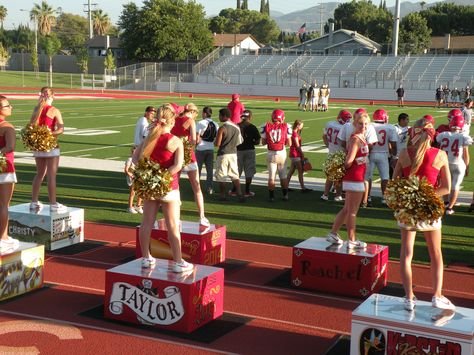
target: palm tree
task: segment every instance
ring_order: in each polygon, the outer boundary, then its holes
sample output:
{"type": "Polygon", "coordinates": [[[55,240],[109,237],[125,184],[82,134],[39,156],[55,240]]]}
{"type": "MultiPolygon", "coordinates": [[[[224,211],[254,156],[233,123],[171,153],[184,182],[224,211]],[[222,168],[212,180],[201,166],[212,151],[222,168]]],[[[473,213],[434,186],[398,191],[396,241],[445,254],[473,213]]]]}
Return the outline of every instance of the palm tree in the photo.
{"type": "Polygon", "coordinates": [[[6,8],[2,5],[0,5],[0,18],[1,28],[3,31],[3,27],[4,21],[7,15],[7,8],[6,8]]]}
{"type": "Polygon", "coordinates": [[[100,10],[95,10],[92,12],[93,26],[94,33],[100,36],[105,35],[107,34],[110,29],[112,24],[111,23],[109,16],[101,10],[99,9],[100,10]]]}
{"type": "Polygon", "coordinates": [[[56,16],[55,11],[46,1],[42,1],[41,5],[35,4],[33,8],[30,12],[30,16],[31,20],[35,21],[39,32],[41,35],[45,36],[50,34],[52,29],[56,24],[56,16]]]}
{"type": "Polygon", "coordinates": [[[421,12],[422,11],[424,10],[424,5],[425,7],[426,3],[425,1],[420,1],[421,12]]]}

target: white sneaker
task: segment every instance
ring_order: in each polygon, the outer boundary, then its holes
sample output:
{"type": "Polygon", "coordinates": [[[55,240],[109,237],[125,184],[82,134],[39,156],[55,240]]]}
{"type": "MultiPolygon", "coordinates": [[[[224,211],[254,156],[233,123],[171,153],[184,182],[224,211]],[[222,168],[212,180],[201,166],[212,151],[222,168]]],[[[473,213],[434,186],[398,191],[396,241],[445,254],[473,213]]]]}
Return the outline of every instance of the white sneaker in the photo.
{"type": "Polygon", "coordinates": [[[321,200],[328,201],[329,197],[326,195],[322,194],[320,197],[321,200]]]}
{"type": "Polygon", "coordinates": [[[331,232],[326,236],[326,240],[332,244],[336,244],[341,245],[343,244],[343,241],[340,236],[336,233],[331,232]]]}
{"type": "Polygon", "coordinates": [[[187,272],[194,269],[194,265],[185,261],[186,260],[180,260],[182,261],[178,263],[176,262],[173,263],[172,271],[176,273],[182,273],[187,272]]]}
{"type": "Polygon", "coordinates": [[[18,248],[20,243],[19,240],[12,238],[9,236],[8,235],[7,239],[0,239],[0,249],[13,249],[13,250],[18,248]]]}
{"type": "Polygon", "coordinates": [[[404,299],[404,309],[410,312],[412,312],[416,306],[416,302],[417,300],[415,296],[413,299],[410,299],[406,297],[404,299]]]}
{"type": "Polygon", "coordinates": [[[135,209],[135,211],[141,214],[143,214],[143,207],[141,206],[136,206],[135,209]]]}
{"type": "Polygon", "coordinates": [[[129,207],[128,209],[127,207],[127,212],[132,214],[136,214],[139,212],[133,207],[129,207]]]}
{"type": "Polygon", "coordinates": [[[450,300],[443,296],[439,297],[432,296],[432,306],[436,308],[443,309],[453,310],[456,308],[455,307],[451,302],[450,300]]]}
{"type": "Polygon", "coordinates": [[[155,266],[156,262],[155,258],[151,257],[149,258],[142,258],[141,261],[141,267],[145,269],[149,268],[153,268],[155,266]]]}
{"type": "Polygon", "coordinates": [[[350,249],[364,249],[367,247],[367,243],[364,242],[359,240],[352,241],[348,240],[347,243],[347,247],[350,249]]]}
{"type": "Polygon", "coordinates": [[[334,201],[339,202],[344,201],[344,198],[341,196],[335,196],[334,199],[334,201]]]}
{"type": "Polygon", "coordinates": [[[434,315],[433,314],[431,318],[432,320],[434,325],[438,327],[444,326],[446,324],[453,318],[456,312],[453,310],[444,309],[439,313],[434,315]]]}
{"type": "Polygon", "coordinates": [[[210,226],[210,222],[209,221],[206,217],[202,217],[201,219],[200,217],[200,223],[199,223],[201,226],[208,227],[210,226]]]}
{"type": "Polygon", "coordinates": [[[58,203],[52,204],[50,206],[50,210],[51,212],[62,213],[67,212],[67,206],[61,204],[57,202],[58,203]]]}
{"type": "Polygon", "coordinates": [[[33,211],[39,212],[43,209],[43,205],[42,203],[38,201],[34,202],[32,201],[30,204],[30,210],[33,211]]]}

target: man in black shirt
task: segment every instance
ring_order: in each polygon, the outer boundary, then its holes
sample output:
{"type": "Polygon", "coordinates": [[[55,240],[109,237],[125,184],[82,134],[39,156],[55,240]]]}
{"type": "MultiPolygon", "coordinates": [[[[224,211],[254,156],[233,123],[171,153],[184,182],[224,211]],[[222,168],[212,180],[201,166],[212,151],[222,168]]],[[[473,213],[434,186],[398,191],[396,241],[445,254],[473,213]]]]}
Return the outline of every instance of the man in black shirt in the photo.
{"type": "Polygon", "coordinates": [[[258,128],[250,122],[252,117],[252,112],[249,110],[245,110],[241,116],[241,121],[239,124],[243,141],[237,148],[239,178],[244,171],[246,181],[245,190],[245,196],[250,197],[255,196],[254,192],[250,191],[250,187],[253,177],[256,172],[256,160],[255,145],[259,144],[261,137],[258,128]]]}
{"type": "Polygon", "coordinates": [[[398,99],[398,103],[399,107],[403,107],[404,105],[404,90],[401,84],[398,89],[396,91],[398,99]]]}

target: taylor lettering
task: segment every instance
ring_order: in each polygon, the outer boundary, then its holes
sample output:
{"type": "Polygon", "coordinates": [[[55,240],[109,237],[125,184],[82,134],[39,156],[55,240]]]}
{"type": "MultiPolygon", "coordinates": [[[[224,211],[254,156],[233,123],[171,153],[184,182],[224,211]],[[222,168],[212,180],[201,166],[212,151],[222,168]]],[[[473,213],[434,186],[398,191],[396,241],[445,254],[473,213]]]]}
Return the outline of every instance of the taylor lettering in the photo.
{"type": "Polygon", "coordinates": [[[121,315],[124,311],[124,305],[137,315],[137,318],[141,323],[155,325],[170,325],[179,321],[185,314],[181,298],[180,290],[175,286],[170,286],[163,289],[164,298],[159,298],[149,292],[149,290],[142,290],[134,286],[124,282],[116,282],[113,286],[109,307],[110,312],[116,315],[121,315]]]}
{"type": "Polygon", "coordinates": [[[388,330],[387,333],[387,355],[461,355],[461,344],[449,341],[443,341],[439,339],[431,338],[423,336],[418,336],[410,334],[405,334],[388,330]]]}

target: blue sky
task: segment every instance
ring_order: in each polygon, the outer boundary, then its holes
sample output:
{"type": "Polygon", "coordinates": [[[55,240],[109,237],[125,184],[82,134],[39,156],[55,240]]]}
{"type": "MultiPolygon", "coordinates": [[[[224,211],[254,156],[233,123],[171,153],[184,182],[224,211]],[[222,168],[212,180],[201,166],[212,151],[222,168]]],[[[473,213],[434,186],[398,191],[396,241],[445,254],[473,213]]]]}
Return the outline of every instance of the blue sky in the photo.
{"type": "MultiPolygon", "coordinates": [[[[41,0],[34,1],[28,0],[0,0],[0,4],[7,8],[8,14],[4,24],[5,29],[11,29],[21,23],[26,25],[29,20],[28,12],[23,12],[19,9],[31,10],[35,3],[40,3],[41,0]]],[[[270,0],[270,6],[272,10],[288,13],[295,11],[302,10],[319,4],[321,0],[291,0],[291,3],[286,0],[270,0]]],[[[109,15],[114,23],[117,21],[122,10],[122,5],[129,2],[135,2],[139,6],[143,5],[141,0],[91,0],[91,3],[97,3],[97,8],[101,9],[109,15]]],[[[84,11],[85,7],[83,4],[88,2],[88,0],[46,0],[54,8],[61,7],[64,12],[72,13],[80,15],[85,15],[84,11]]],[[[236,0],[202,0],[197,2],[203,5],[208,16],[217,15],[221,9],[236,6],[236,0]]],[[[250,9],[258,10],[260,5],[260,0],[248,0],[250,9]]],[[[393,6],[396,0],[387,0],[387,6],[393,6]]],[[[346,2],[343,0],[330,0],[333,1],[346,2]]],[[[426,2],[430,3],[435,0],[429,0],[426,2]]],[[[420,2],[415,0],[411,2],[420,2]]],[[[323,1],[328,3],[328,0],[323,1]]],[[[372,1],[377,2],[377,0],[372,1]]]]}

